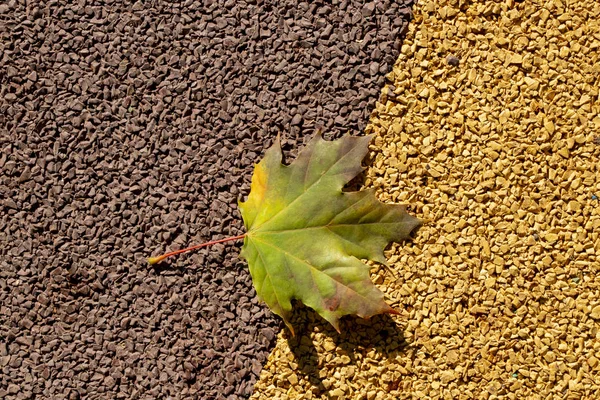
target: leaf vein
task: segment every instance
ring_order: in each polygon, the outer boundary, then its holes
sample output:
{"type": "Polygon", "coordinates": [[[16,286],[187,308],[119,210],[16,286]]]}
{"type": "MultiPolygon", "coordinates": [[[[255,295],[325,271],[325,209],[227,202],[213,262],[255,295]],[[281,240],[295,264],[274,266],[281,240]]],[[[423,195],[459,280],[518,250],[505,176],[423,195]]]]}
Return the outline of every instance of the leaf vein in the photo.
{"type": "Polygon", "coordinates": [[[306,265],[310,267],[314,270],[324,275],[338,284],[353,292],[357,295],[365,300],[370,303],[375,303],[379,302],[361,294],[352,288],[343,283],[319,269],[315,266],[310,263],[295,256],[284,249],[280,247],[265,241],[255,238],[253,239],[266,245],[276,249],[283,253],[285,255],[294,259],[295,259],[301,263],[306,265]]]}
{"type": "MultiPolygon", "coordinates": [[[[321,181],[324,176],[326,176],[329,171],[351,153],[351,150],[342,156],[334,163],[327,168],[318,179],[314,182],[301,194],[284,207],[278,211],[273,215],[266,220],[262,222],[261,226],[263,226],[272,220],[277,216],[287,209],[288,209],[296,202],[308,193],[315,185],[321,181]]],[[[256,229],[258,227],[252,227],[256,229]]],[[[340,173],[335,175],[342,174],[340,173]]]]}
{"type": "MultiPolygon", "coordinates": [[[[272,290],[276,298],[278,303],[283,311],[283,307],[280,299],[277,292],[276,287],[273,283],[272,279],[268,271],[267,264],[264,259],[259,247],[255,245],[255,247],[263,265],[266,272],[266,277],[268,277],[271,285],[272,290]]],[[[252,237],[248,239],[252,240],[252,237]]]]}
{"type": "Polygon", "coordinates": [[[313,227],[296,228],[280,230],[271,230],[265,231],[261,230],[255,233],[257,234],[280,233],[292,232],[296,232],[305,230],[320,229],[334,227],[354,226],[379,225],[390,225],[404,224],[397,222],[391,221],[393,222],[381,222],[359,223],[349,223],[328,225],[311,226],[313,227]]]}

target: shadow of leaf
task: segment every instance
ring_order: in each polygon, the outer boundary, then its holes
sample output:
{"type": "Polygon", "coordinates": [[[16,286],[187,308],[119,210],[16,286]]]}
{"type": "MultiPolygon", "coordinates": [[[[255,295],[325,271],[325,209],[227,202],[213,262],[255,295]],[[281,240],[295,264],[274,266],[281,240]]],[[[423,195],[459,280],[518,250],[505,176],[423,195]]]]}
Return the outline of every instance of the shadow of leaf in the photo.
{"type": "Polygon", "coordinates": [[[410,345],[405,340],[402,327],[388,315],[377,315],[369,319],[363,319],[358,317],[346,316],[341,321],[339,334],[327,321],[322,319],[312,310],[298,303],[294,305],[294,316],[291,321],[297,336],[292,336],[289,330],[285,330],[283,336],[295,358],[298,368],[295,373],[302,373],[307,381],[311,384],[313,394],[319,396],[327,396],[328,391],[322,380],[327,376],[326,371],[335,367],[340,363],[335,361],[346,355],[349,359],[348,366],[360,364],[360,360],[365,359],[370,351],[374,350],[385,359],[393,360],[410,345]],[[331,338],[336,346],[330,351],[336,353],[331,363],[325,362],[324,354],[319,354],[327,351],[322,344],[313,342],[315,333],[320,333],[325,337],[331,338]]]}

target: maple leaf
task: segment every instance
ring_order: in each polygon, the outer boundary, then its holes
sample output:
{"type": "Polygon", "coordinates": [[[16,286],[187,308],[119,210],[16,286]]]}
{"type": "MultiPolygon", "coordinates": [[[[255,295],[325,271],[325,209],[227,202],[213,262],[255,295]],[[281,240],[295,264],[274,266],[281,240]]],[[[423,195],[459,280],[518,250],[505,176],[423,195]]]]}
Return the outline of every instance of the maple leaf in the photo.
{"type": "Polygon", "coordinates": [[[361,163],[367,152],[371,136],[356,137],[346,136],[336,141],[325,141],[318,133],[289,166],[283,165],[279,138],[255,167],[248,201],[239,204],[246,230],[241,256],[248,261],[250,271],[257,294],[275,313],[282,317],[293,334],[289,320],[292,309],[292,299],[296,299],[313,309],[339,331],[339,320],[342,316],[354,314],[364,318],[383,313],[398,313],[383,300],[383,293],[369,280],[370,267],[360,260],[367,259],[385,264],[384,249],[389,242],[406,240],[421,221],[407,214],[404,206],[381,203],[375,196],[374,191],[342,192],[343,187],[363,170],[361,163]]]}

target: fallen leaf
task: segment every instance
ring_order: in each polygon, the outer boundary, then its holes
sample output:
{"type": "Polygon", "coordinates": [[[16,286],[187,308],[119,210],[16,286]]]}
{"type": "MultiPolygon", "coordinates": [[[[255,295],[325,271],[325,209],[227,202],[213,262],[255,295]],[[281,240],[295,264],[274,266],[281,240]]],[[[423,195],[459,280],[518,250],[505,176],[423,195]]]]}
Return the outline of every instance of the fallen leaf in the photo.
{"type": "Polygon", "coordinates": [[[352,314],[365,318],[382,313],[397,313],[383,299],[383,293],[369,280],[370,267],[360,260],[365,259],[386,263],[383,251],[389,242],[406,240],[421,221],[407,214],[403,205],[382,204],[375,196],[373,190],[342,192],[343,187],[363,170],[361,163],[368,150],[371,136],[357,137],[346,136],[336,141],[326,141],[317,134],[289,166],[283,165],[279,139],[267,150],[264,158],[256,165],[247,202],[239,203],[246,230],[241,256],[247,260],[257,295],[277,314],[283,318],[287,326],[293,331],[289,321],[292,310],[292,299],[296,299],[313,309],[339,331],[339,318],[352,314]]]}

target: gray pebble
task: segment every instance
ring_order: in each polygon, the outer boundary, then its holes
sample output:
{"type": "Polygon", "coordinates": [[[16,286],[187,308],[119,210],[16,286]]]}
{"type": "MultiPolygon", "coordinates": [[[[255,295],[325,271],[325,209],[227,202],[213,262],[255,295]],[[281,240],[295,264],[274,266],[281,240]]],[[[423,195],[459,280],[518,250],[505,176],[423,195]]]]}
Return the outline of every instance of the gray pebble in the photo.
{"type": "Polygon", "coordinates": [[[447,64],[453,66],[458,66],[460,62],[459,58],[453,55],[448,55],[446,59],[447,64]]]}

